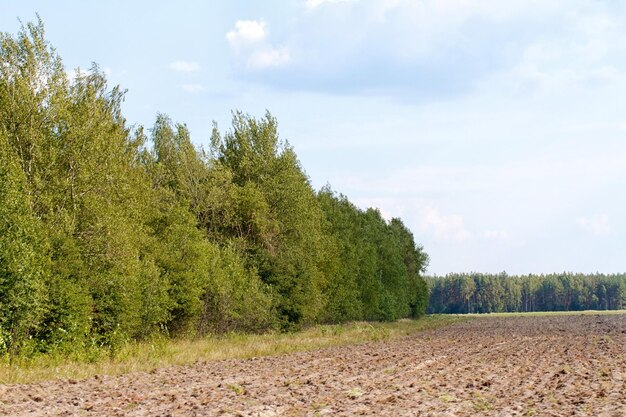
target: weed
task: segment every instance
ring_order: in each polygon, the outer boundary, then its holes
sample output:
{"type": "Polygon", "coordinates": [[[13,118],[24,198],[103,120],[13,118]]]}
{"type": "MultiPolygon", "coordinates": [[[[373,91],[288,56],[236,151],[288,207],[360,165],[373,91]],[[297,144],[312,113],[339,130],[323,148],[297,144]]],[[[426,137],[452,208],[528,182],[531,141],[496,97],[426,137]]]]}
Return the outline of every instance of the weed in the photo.
{"type": "Polygon", "coordinates": [[[312,404],[312,408],[316,411],[317,411],[321,410],[329,405],[330,404],[323,402],[319,402],[321,403],[314,403],[312,404]]]}
{"type": "Polygon", "coordinates": [[[444,395],[439,396],[439,399],[444,402],[448,403],[457,401],[457,398],[453,396],[448,394],[444,394],[444,395]]]}
{"type": "Polygon", "coordinates": [[[347,392],[348,397],[352,399],[356,399],[364,395],[364,392],[359,388],[357,387],[352,389],[347,392]]]}
{"type": "Polygon", "coordinates": [[[493,409],[493,405],[487,400],[486,399],[479,396],[472,401],[472,404],[475,411],[480,412],[485,411],[489,411],[493,409]]]}
{"type": "Polygon", "coordinates": [[[390,368],[386,368],[383,372],[387,375],[393,375],[397,373],[398,371],[396,367],[388,367],[390,368]]]}
{"type": "Polygon", "coordinates": [[[237,384],[226,384],[227,388],[234,392],[237,395],[241,395],[245,394],[246,390],[241,386],[237,384]]]}

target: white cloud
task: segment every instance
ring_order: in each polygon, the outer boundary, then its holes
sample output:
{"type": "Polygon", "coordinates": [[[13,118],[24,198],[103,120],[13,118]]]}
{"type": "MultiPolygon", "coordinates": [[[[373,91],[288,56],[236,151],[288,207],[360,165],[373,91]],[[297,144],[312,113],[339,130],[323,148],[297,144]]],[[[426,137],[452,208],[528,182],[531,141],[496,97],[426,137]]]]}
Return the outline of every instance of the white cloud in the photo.
{"type": "Polygon", "coordinates": [[[363,210],[370,208],[377,208],[383,218],[388,221],[395,217],[400,217],[405,211],[405,207],[404,203],[397,199],[391,198],[357,198],[353,200],[353,203],[363,210]]]}
{"type": "Polygon", "coordinates": [[[484,239],[491,240],[496,240],[503,241],[508,239],[509,235],[507,231],[505,230],[487,230],[483,232],[482,236],[484,239]]]}
{"type": "Polygon", "coordinates": [[[236,61],[241,67],[249,71],[255,71],[281,67],[286,66],[291,60],[290,50],[285,46],[276,47],[267,40],[268,31],[264,21],[251,20],[240,20],[236,22],[234,29],[225,35],[234,53],[236,61]]]}
{"type": "Polygon", "coordinates": [[[306,0],[305,3],[305,7],[308,9],[314,9],[324,4],[334,4],[338,3],[353,2],[357,0],[306,0]]]}
{"type": "Polygon", "coordinates": [[[226,34],[226,38],[232,47],[237,48],[247,45],[258,43],[264,41],[267,35],[266,30],[266,24],[264,21],[250,20],[238,20],[235,24],[235,28],[226,34]]]}
{"type": "Polygon", "coordinates": [[[66,72],[66,77],[69,82],[72,83],[76,80],[81,73],[80,68],[76,68],[78,69],[67,69],[66,72]]]}
{"type": "Polygon", "coordinates": [[[252,53],[248,60],[248,67],[252,69],[263,69],[275,67],[280,67],[286,65],[290,60],[289,50],[285,48],[278,49],[270,48],[269,49],[259,50],[252,53]]]}
{"type": "Polygon", "coordinates": [[[380,211],[383,218],[389,221],[393,218],[401,218],[409,228],[415,227],[435,240],[440,241],[447,241],[464,242],[472,237],[472,233],[466,228],[463,217],[459,214],[443,214],[441,210],[433,205],[431,201],[410,197],[384,197],[380,196],[372,198],[357,198],[353,199],[354,203],[362,209],[372,207],[376,208],[380,211]]]}
{"type": "Polygon", "coordinates": [[[465,228],[463,216],[456,214],[445,215],[441,213],[434,207],[427,206],[420,209],[419,220],[419,226],[422,231],[433,233],[435,239],[440,240],[452,240],[458,242],[463,242],[470,238],[472,234],[465,228]]]}
{"type": "Polygon", "coordinates": [[[576,218],[576,222],[581,228],[594,235],[599,236],[605,236],[611,234],[611,228],[609,223],[608,216],[604,214],[595,214],[590,217],[582,217],[576,218]]]}
{"type": "Polygon", "coordinates": [[[184,72],[186,73],[198,71],[200,69],[200,65],[198,63],[189,61],[184,61],[180,60],[182,61],[177,61],[170,63],[169,67],[173,70],[179,72],[184,72]]]}
{"type": "MultiPolygon", "coordinates": [[[[626,65],[621,57],[626,53],[624,8],[615,3],[596,2],[589,0],[564,1],[516,0],[505,1],[483,0],[302,0],[300,13],[292,18],[272,21],[240,20],[226,36],[231,45],[237,51],[268,42],[267,26],[280,25],[272,42],[274,51],[280,45],[289,47],[289,67],[277,78],[271,73],[253,77],[254,81],[282,88],[338,93],[387,95],[412,100],[425,100],[433,96],[453,97],[462,95],[482,86],[491,91],[527,92],[552,86],[565,90],[571,85],[600,82],[610,83],[626,79],[626,65]]],[[[246,53],[237,57],[242,78],[248,78],[251,67],[247,65],[251,54],[246,53]]],[[[266,49],[259,56],[269,56],[266,49]]]]}
{"type": "Polygon", "coordinates": [[[192,93],[196,93],[201,92],[205,90],[204,86],[200,84],[184,84],[186,85],[182,85],[182,89],[187,92],[192,93]]]}

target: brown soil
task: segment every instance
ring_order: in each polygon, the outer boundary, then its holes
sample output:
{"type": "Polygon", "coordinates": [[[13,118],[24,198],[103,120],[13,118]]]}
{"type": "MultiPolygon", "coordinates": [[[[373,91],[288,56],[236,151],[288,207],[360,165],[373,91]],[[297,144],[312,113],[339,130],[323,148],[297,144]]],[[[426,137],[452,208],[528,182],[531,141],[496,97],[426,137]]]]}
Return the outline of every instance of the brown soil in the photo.
{"type": "Polygon", "coordinates": [[[626,315],[570,315],[564,316],[481,318],[401,339],[272,357],[207,362],[118,376],[100,376],[82,381],[51,381],[37,384],[0,386],[0,414],[18,416],[62,415],[151,416],[314,416],[318,415],[435,416],[465,416],[482,415],[505,416],[626,416],[626,315]]]}

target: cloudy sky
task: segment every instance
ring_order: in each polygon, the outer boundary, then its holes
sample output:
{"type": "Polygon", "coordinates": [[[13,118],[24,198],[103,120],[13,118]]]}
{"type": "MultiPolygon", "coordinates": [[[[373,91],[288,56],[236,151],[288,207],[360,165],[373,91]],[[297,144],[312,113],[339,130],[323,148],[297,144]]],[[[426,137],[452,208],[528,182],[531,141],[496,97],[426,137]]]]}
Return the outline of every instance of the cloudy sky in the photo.
{"type": "Polygon", "coordinates": [[[431,257],[430,274],[466,271],[529,273],[569,271],[592,272],[626,272],[626,3],[614,0],[284,0],[262,1],[208,1],[115,1],[102,2],[38,1],[2,2],[0,30],[15,33],[19,27],[18,18],[29,22],[38,12],[46,24],[47,35],[70,70],[97,62],[113,82],[128,89],[124,110],[129,122],[150,127],[158,111],[187,124],[197,145],[207,145],[213,119],[225,130],[229,126],[231,109],[239,109],[259,117],[268,109],[278,118],[281,135],[293,145],[316,189],[328,183],[362,207],[378,206],[386,217],[402,217],[431,257]]]}

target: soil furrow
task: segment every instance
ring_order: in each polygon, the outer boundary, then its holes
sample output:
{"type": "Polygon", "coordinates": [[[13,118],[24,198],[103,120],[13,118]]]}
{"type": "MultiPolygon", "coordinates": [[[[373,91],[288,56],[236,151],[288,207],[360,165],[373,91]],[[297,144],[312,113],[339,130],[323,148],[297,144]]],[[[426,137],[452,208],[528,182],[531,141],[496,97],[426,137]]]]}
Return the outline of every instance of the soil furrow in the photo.
{"type": "Polygon", "coordinates": [[[400,339],[271,357],[205,362],[119,376],[100,376],[81,381],[49,381],[44,383],[0,386],[0,414],[16,416],[72,415],[199,416],[342,416],[365,415],[388,416],[470,416],[479,415],[502,416],[579,416],[626,416],[626,315],[568,315],[536,317],[485,317],[400,339]]]}

